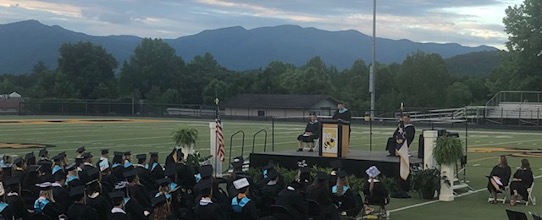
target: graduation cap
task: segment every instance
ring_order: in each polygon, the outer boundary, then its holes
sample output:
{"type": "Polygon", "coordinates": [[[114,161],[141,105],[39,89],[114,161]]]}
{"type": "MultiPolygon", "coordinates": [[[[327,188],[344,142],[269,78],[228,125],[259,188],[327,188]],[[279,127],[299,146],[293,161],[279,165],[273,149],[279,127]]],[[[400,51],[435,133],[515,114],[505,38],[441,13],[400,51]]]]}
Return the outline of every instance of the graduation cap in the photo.
{"type": "Polygon", "coordinates": [[[50,190],[52,186],[53,185],[49,182],[44,182],[42,183],[34,185],[39,188],[39,189],[43,191],[48,190],[50,190]]]}
{"type": "Polygon", "coordinates": [[[76,157],[74,161],[77,166],[80,164],[81,164],[85,161],[82,160],[85,160],[81,157],[76,157]]]}
{"type": "Polygon", "coordinates": [[[136,155],[136,158],[139,160],[146,160],[146,154],[140,154],[136,155]]]}
{"type": "Polygon", "coordinates": [[[65,151],[63,152],[61,152],[57,155],[61,157],[61,159],[65,158],[67,155],[65,151]]]}
{"type": "Polygon", "coordinates": [[[154,207],[155,207],[165,204],[167,200],[166,196],[162,195],[160,195],[151,199],[152,205],[154,207]]]}
{"type": "Polygon", "coordinates": [[[54,175],[53,173],[54,179],[55,181],[59,181],[64,180],[66,179],[66,175],[63,171],[59,170],[61,171],[57,171],[54,175]]]}
{"type": "Polygon", "coordinates": [[[335,160],[331,162],[331,165],[332,169],[338,169],[342,168],[342,164],[340,160],[335,160]]]}
{"type": "Polygon", "coordinates": [[[92,158],[93,156],[90,152],[86,152],[82,154],[82,158],[85,159],[92,158]]]}
{"type": "Polygon", "coordinates": [[[270,179],[274,179],[278,177],[279,173],[274,169],[270,170],[267,172],[267,177],[270,179]]]}
{"type": "Polygon", "coordinates": [[[157,179],[157,183],[161,186],[165,186],[169,185],[171,181],[168,177],[163,177],[165,178],[162,178],[158,180],[157,179]]]}
{"type": "Polygon", "coordinates": [[[130,179],[136,176],[137,174],[138,173],[134,170],[131,170],[123,173],[124,178],[129,179],[130,179]]]}
{"type": "Polygon", "coordinates": [[[124,156],[124,153],[122,152],[115,151],[114,154],[114,156],[124,156]]]}
{"type": "Polygon", "coordinates": [[[239,190],[240,189],[247,187],[250,185],[247,178],[240,178],[242,179],[235,180],[233,183],[235,188],[239,190]]]}
{"type": "Polygon", "coordinates": [[[83,186],[77,186],[75,187],[74,187],[70,190],[69,195],[71,197],[84,196],[85,191],[85,187],[83,186]]]}
{"type": "Polygon", "coordinates": [[[212,176],[213,172],[213,168],[212,165],[204,165],[206,166],[201,166],[199,169],[199,171],[201,175],[202,178],[204,178],[212,176]]]}
{"type": "Polygon", "coordinates": [[[56,155],[52,157],[52,160],[56,162],[60,162],[62,159],[63,158],[59,155],[56,155]]]}
{"type": "Polygon", "coordinates": [[[16,164],[17,165],[22,163],[23,161],[22,157],[20,157],[14,160],[14,164],[16,164]]]}
{"type": "Polygon", "coordinates": [[[301,173],[310,173],[311,169],[310,167],[302,167],[299,169],[301,173]]]}
{"type": "Polygon", "coordinates": [[[158,157],[159,153],[157,152],[151,152],[149,153],[151,157],[158,157]]]}
{"type": "Polygon", "coordinates": [[[372,178],[376,177],[377,176],[381,173],[376,166],[372,166],[370,167],[365,171],[368,176],[372,178]]]}
{"type": "Polygon", "coordinates": [[[240,168],[242,167],[244,162],[244,158],[241,156],[237,156],[239,157],[235,157],[232,163],[231,163],[234,169],[235,168],[240,168]]]}
{"type": "Polygon", "coordinates": [[[296,190],[301,189],[302,187],[302,185],[298,182],[294,180],[295,181],[293,181],[287,185],[289,186],[287,187],[291,187],[294,188],[296,190]]]}
{"type": "Polygon", "coordinates": [[[75,170],[76,167],[76,163],[72,163],[67,166],[65,168],[66,171],[71,171],[75,170]]]}
{"type": "Polygon", "coordinates": [[[123,153],[123,156],[126,156],[131,155],[131,152],[129,151],[127,151],[123,153]]]}
{"type": "Polygon", "coordinates": [[[41,157],[46,157],[48,153],[48,152],[46,148],[42,148],[39,152],[38,155],[41,157]]]}
{"type": "Polygon", "coordinates": [[[129,183],[125,181],[119,181],[121,182],[117,182],[114,187],[115,190],[120,190],[126,188],[126,185],[129,183]]]}
{"type": "Polygon", "coordinates": [[[104,155],[109,153],[109,149],[102,149],[100,150],[102,155],[104,155]]]}
{"type": "Polygon", "coordinates": [[[348,175],[346,171],[342,170],[337,173],[337,177],[342,178],[349,176],[348,175]]]}
{"type": "Polygon", "coordinates": [[[32,152],[25,155],[25,160],[29,160],[30,159],[35,158],[34,152],[32,152]]]}
{"type": "Polygon", "coordinates": [[[276,167],[276,165],[272,163],[267,163],[269,164],[263,167],[264,170],[268,170],[276,167]]]}
{"type": "Polygon", "coordinates": [[[124,192],[120,191],[116,191],[116,192],[109,193],[109,196],[113,203],[116,204],[114,203],[119,203],[124,200],[124,194],[125,196],[124,192]]]}
{"type": "Polygon", "coordinates": [[[85,147],[83,146],[81,147],[80,147],[75,151],[80,154],[86,151],[85,147]]]}
{"type": "Polygon", "coordinates": [[[329,178],[328,174],[324,172],[318,172],[316,176],[318,181],[324,182],[322,181],[327,181],[329,178]]]}

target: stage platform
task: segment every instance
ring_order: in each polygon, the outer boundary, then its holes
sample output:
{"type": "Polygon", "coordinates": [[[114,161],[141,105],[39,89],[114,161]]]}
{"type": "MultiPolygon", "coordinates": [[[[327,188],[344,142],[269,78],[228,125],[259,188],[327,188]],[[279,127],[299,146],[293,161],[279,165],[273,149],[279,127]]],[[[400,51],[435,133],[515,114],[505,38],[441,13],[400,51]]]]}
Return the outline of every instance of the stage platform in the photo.
{"type": "MultiPolygon", "coordinates": [[[[347,173],[362,177],[366,176],[365,171],[368,167],[376,165],[383,175],[390,177],[399,177],[399,169],[400,165],[399,161],[399,157],[388,157],[388,151],[382,151],[350,150],[349,155],[342,158],[336,158],[322,157],[318,155],[318,152],[309,152],[306,150],[302,152],[298,152],[295,150],[288,150],[286,151],[264,152],[250,154],[250,167],[261,168],[268,164],[270,160],[273,161],[281,167],[288,169],[297,169],[297,162],[303,160],[311,167],[315,165],[318,167],[331,167],[330,163],[335,160],[340,159],[343,165],[343,168],[347,173]]],[[[423,163],[422,159],[417,157],[412,151],[411,153],[410,162],[411,166],[415,165],[419,165],[423,163]]]]}

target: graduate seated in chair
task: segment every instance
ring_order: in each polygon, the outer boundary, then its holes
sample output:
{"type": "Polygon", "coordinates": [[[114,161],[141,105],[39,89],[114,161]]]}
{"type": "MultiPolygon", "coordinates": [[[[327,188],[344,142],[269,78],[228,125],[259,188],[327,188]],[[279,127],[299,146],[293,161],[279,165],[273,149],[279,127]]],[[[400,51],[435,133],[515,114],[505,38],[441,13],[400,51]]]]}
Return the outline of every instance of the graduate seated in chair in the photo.
{"type": "Polygon", "coordinates": [[[336,185],[333,186],[331,191],[333,195],[334,201],[339,210],[349,210],[355,208],[355,200],[354,195],[351,188],[350,187],[348,181],[348,177],[347,173],[343,170],[342,170],[338,172],[337,177],[336,185]]]}
{"type": "Polygon", "coordinates": [[[506,188],[508,186],[511,174],[511,168],[508,166],[506,156],[502,154],[499,158],[499,164],[493,167],[493,168],[489,176],[487,176],[489,180],[487,186],[488,189],[491,194],[492,198],[491,203],[497,203],[497,193],[502,193],[506,188]]]}
{"type": "Polygon", "coordinates": [[[257,213],[256,205],[254,201],[247,197],[249,189],[249,183],[247,178],[242,178],[233,182],[234,186],[239,191],[238,195],[234,197],[231,201],[232,219],[247,220],[255,220],[259,219],[257,213]]]}
{"type": "Polygon", "coordinates": [[[366,174],[367,174],[369,178],[368,180],[368,184],[364,184],[364,188],[363,191],[365,196],[364,207],[367,214],[373,211],[368,205],[378,205],[381,210],[381,214],[386,215],[386,211],[385,207],[389,202],[389,195],[387,190],[383,184],[379,181],[378,176],[381,173],[376,166],[372,166],[366,170],[366,174]]]}
{"type": "Polygon", "coordinates": [[[310,147],[309,152],[313,152],[314,150],[314,141],[319,138],[320,134],[320,124],[317,119],[316,113],[312,112],[308,115],[310,115],[310,120],[311,120],[307,125],[303,134],[298,136],[297,140],[299,141],[299,146],[297,151],[303,151],[303,146],[306,142],[310,147]]]}
{"type": "Polygon", "coordinates": [[[518,201],[527,200],[529,199],[529,197],[527,189],[531,187],[534,181],[533,174],[528,159],[521,159],[521,166],[514,174],[511,181],[510,186],[510,192],[511,196],[510,205],[515,205],[518,201]]]}

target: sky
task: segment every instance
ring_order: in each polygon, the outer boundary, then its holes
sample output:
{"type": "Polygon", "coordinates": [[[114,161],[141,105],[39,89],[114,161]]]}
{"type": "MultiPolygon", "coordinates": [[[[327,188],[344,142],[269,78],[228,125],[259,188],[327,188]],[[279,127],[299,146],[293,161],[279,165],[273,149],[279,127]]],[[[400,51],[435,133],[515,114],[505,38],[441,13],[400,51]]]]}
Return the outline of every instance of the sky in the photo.
{"type": "MultiPolygon", "coordinates": [[[[345,30],[355,30],[372,36],[373,1],[369,0],[40,0],[0,0],[0,24],[33,19],[47,25],[58,25],[70,30],[98,36],[117,35],[133,35],[141,37],[164,38],[174,38],[198,33],[205,30],[236,26],[241,26],[247,29],[290,24],[332,31],[345,30]]],[[[488,45],[503,49],[507,38],[502,21],[507,7],[522,4],[521,0],[377,0],[376,18],[376,37],[395,39],[407,39],[419,42],[456,43],[468,46],[488,45]]]]}

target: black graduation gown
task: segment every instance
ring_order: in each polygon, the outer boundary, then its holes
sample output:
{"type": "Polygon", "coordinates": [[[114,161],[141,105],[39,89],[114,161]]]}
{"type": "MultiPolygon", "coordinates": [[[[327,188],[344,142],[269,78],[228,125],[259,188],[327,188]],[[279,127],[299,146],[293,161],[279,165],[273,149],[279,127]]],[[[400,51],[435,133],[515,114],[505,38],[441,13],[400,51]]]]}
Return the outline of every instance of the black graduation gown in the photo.
{"type": "MultiPolygon", "coordinates": [[[[489,176],[491,177],[496,176],[498,176],[499,177],[501,182],[504,186],[502,186],[502,189],[504,189],[504,187],[508,186],[511,175],[511,168],[508,166],[501,167],[500,165],[495,165],[497,166],[494,166],[489,176]]],[[[489,180],[487,186],[487,187],[490,193],[496,190],[489,180]]]]}
{"type": "Polygon", "coordinates": [[[201,205],[199,204],[195,206],[194,211],[194,219],[197,220],[220,220],[225,219],[225,214],[220,205],[214,203],[210,203],[206,205],[201,205]]]}
{"type": "Polygon", "coordinates": [[[26,218],[29,214],[26,207],[24,202],[20,196],[16,193],[8,193],[7,197],[6,198],[6,203],[7,203],[11,206],[11,210],[14,215],[16,219],[21,218],[26,218]]]}
{"type": "MultiPolygon", "coordinates": [[[[232,219],[245,220],[258,220],[259,218],[257,213],[256,202],[253,200],[248,201],[246,204],[242,209],[241,213],[237,213],[233,212],[233,209],[231,205],[230,206],[231,211],[232,215],[232,219]]],[[[237,202],[240,202],[240,198],[239,200],[236,196],[237,202]]]]}
{"type": "Polygon", "coordinates": [[[53,219],[58,219],[58,216],[64,213],[61,208],[58,204],[53,202],[49,202],[43,209],[43,214],[53,219]]]}
{"type": "Polygon", "coordinates": [[[112,174],[110,174],[108,175],[102,176],[101,182],[102,186],[102,191],[108,193],[113,191],[114,189],[115,183],[119,182],[118,181],[116,177],[112,174]]]}
{"type": "Polygon", "coordinates": [[[136,165],[134,169],[138,174],[140,181],[140,182],[144,187],[147,191],[155,190],[157,185],[156,180],[158,179],[153,178],[150,171],[144,167],[140,165],[136,165]]]}
{"type": "Polygon", "coordinates": [[[101,220],[98,215],[97,211],[93,208],[87,205],[86,205],[79,203],[73,203],[68,210],[67,215],[68,219],[73,220],[71,219],[78,220],[101,220]]]}
{"type": "Polygon", "coordinates": [[[160,179],[164,178],[164,171],[162,166],[158,163],[156,163],[156,166],[154,166],[154,169],[152,164],[148,169],[150,172],[151,176],[155,179],[160,179]]]}
{"type": "Polygon", "coordinates": [[[14,219],[14,213],[11,206],[9,204],[5,203],[0,203],[0,217],[3,219],[9,220],[14,219]]]}
{"type": "Polygon", "coordinates": [[[277,195],[276,200],[276,204],[279,205],[286,207],[289,211],[291,215],[292,219],[303,220],[308,218],[307,214],[308,208],[307,203],[303,197],[298,191],[286,189],[284,189],[277,195]]]}
{"type": "Polygon", "coordinates": [[[68,211],[70,206],[72,205],[72,201],[69,195],[69,191],[65,188],[60,186],[54,186],[52,187],[53,197],[64,213],[68,211]]]}
{"type": "Polygon", "coordinates": [[[94,208],[98,214],[99,219],[107,219],[108,213],[109,212],[110,212],[113,207],[108,198],[103,195],[100,194],[94,198],[87,197],[87,205],[88,205],[94,208]]]}
{"type": "Polygon", "coordinates": [[[331,192],[328,188],[325,189],[313,187],[312,186],[307,189],[307,199],[316,201],[319,205],[321,210],[321,214],[326,218],[334,220],[338,220],[339,218],[338,212],[334,204],[333,203],[331,192]]]}
{"type": "Polygon", "coordinates": [[[521,181],[512,181],[510,185],[510,192],[512,196],[515,193],[512,191],[517,190],[518,194],[522,196],[522,200],[527,200],[528,198],[528,194],[527,189],[530,188],[534,180],[533,178],[533,174],[531,170],[518,169],[515,173],[514,172],[513,178],[517,179],[521,179],[521,181]]]}
{"type": "Polygon", "coordinates": [[[133,184],[135,185],[130,185],[127,187],[130,194],[131,201],[133,199],[134,199],[146,210],[152,210],[151,198],[150,197],[146,192],[143,186],[138,184],[133,184]]]}
{"type": "Polygon", "coordinates": [[[146,210],[137,200],[133,199],[129,199],[127,203],[126,201],[125,208],[127,215],[128,213],[131,218],[131,219],[138,220],[147,220],[147,218],[144,214],[145,209],[146,210]]]}
{"type": "Polygon", "coordinates": [[[276,197],[283,188],[278,185],[279,184],[276,184],[272,185],[266,185],[262,188],[261,193],[262,198],[276,198],[276,197]]]}
{"type": "Polygon", "coordinates": [[[133,218],[127,214],[123,213],[113,213],[109,212],[108,214],[108,218],[106,219],[111,220],[133,220],[133,218]]]}
{"type": "Polygon", "coordinates": [[[331,118],[336,120],[341,119],[345,121],[351,121],[351,114],[349,110],[344,111],[346,112],[340,113],[339,110],[336,110],[331,118]]]}
{"type": "Polygon", "coordinates": [[[369,184],[368,182],[364,184],[363,192],[365,196],[365,203],[378,204],[384,204],[388,201],[385,200],[388,198],[388,192],[384,185],[380,182],[375,182],[374,185],[372,193],[370,191],[370,182],[369,184]]]}
{"type": "Polygon", "coordinates": [[[196,183],[194,175],[194,170],[186,164],[179,163],[176,165],[177,175],[177,184],[183,188],[186,189],[193,189],[196,183]]]}

